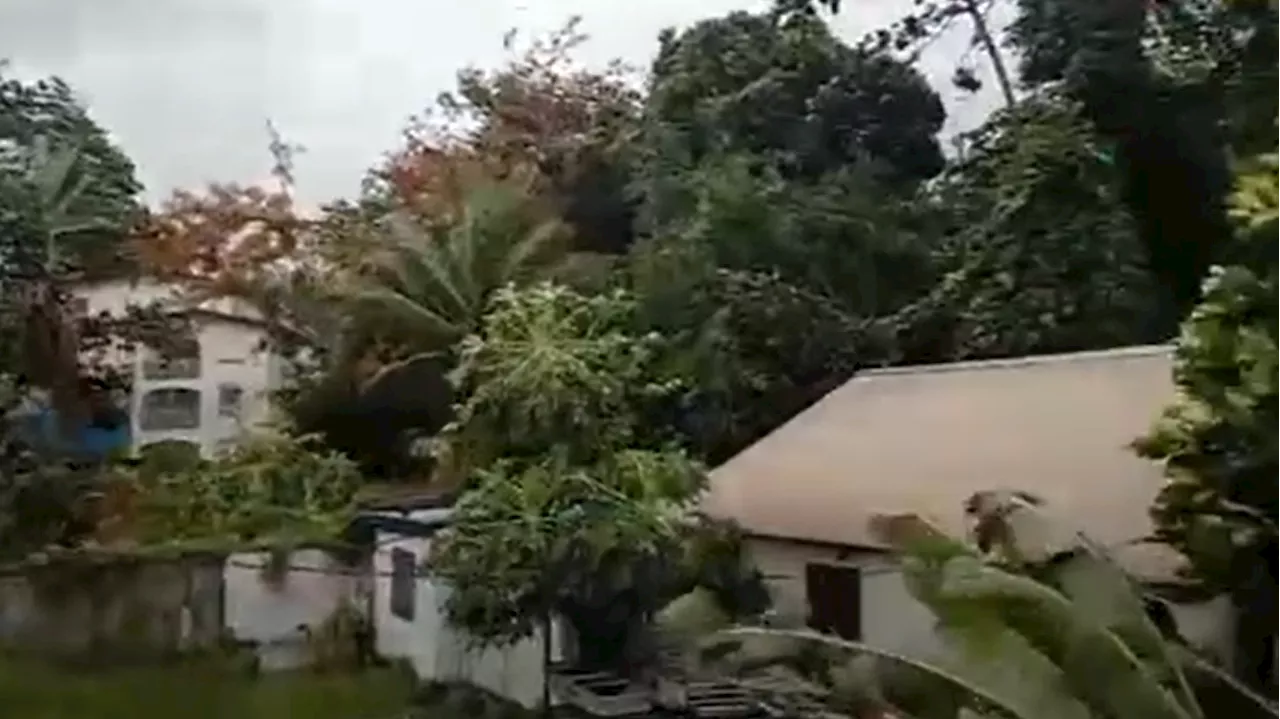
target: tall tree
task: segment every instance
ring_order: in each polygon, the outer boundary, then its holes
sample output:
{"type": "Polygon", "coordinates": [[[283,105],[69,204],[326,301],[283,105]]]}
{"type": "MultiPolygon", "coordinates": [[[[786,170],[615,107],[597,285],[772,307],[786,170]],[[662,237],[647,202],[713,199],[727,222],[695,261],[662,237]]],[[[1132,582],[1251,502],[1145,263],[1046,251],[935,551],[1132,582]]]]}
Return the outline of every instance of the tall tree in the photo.
{"type": "Polygon", "coordinates": [[[63,217],[94,221],[94,228],[81,227],[81,232],[64,235],[62,245],[65,263],[82,270],[119,260],[127,231],[142,209],[138,197],[142,188],[136,177],[134,164],[112,141],[106,131],[93,120],[65,82],[56,77],[32,82],[7,77],[0,65],[0,172],[9,172],[33,162],[38,153],[74,148],[77,166],[74,180],[79,186],[62,196],[66,203],[57,210],[63,217]]]}
{"type": "Polygon", "coordinates": [[[667,172],[672,161],[692,167],[708,156],[745,153],[763,156],[786,177],[814,177],[861,160],[882,162],[886,176],[908,180],[927,178],[941,170],[943,158],[935,137],[946,116],[939,97],[913,68],[886,55],[856,51],[835,38],[820,19],[804,15],[734,13],[721,18],[705,20],[678,34],[669,30],[661,36],[658,55],[653,64],[645,110],[645,142],[649,165],[650,175],[667,172]]]}
{"type": "MultiPolygon", "coordinates": [[[[436,104],[406,132],[406,142],[371,177],[378,194],[431,215],[457,211],[471,183],[518,179],[527,183],[528,191],[553,207],[575,231],[575,249],[616,254],[625,250],[632,240],[633,204],[625,192],[629,175],[630,141],[640,102],[626,66],[616,62],[601,70],[588,70],[575,64],[572,53],[586,40],[573,17],[564,27],[534,40],[495,71],[470,67],[458,72],[456,90],[442,95],[436,104]]],[[[505,46],[512,51],[518,39],[514,31],[505,38],[505,46]]]]}
{"type": "Polygon", "coordinates": [[[105,349],[129,350],[141,340],[153,344],[163,335],[154,332],[161,327],[175,328],[180,323],[167,321],[154,307],[131,307],[124,317],[80,316],[70,308],[70,280],[85,274],[121,272],[120,241],[125,233],[115,215],[76,214],[95,211],[109,212],[110,207],[89,201],[100,179],[93,174],[94,166],[79,147],[71,145],[52,146],[47,137],[37,137],[32,148],[15,151],[0,172],[0,259],[4,271],[0,278],[0,322],[10,341],[6,342],[0,371],[11,373],[25,389],[38,388],[47,392],[64,440],[74,438],[87,422],[118,424],[122,421],[89,411],[104,397],[91,386],[119,388],[131,382],[131,372],[111,360],[105,349]]]}
{"type": "Polygon", "coordinates": [[[905,203],[856,168],[814,182],[785,180],[755,158],[738,156],[706,163],[668,181],[683,194],[665,231],[638,244],[631,257],[629,279],[641,301],[643,316],[678,346],[692,384],[661,421],[680,427],[705,459],[720,462],[763,436],[863,367],[886,362],[893,355],[874,318],[898,310],[925,289],[933,279],[929,220],[910,216],[905,203]]]}
{"type": "MultiPolygon", "coordinates": [[[[290,406],[303,431],[323,431],[335,445],[365,459],[402,455],[407,443],[438,430],[449,418],[452,393],[444,376],[456,361],[459,343],[478,328],[492,294],[504,287],[525,285],[550,276],[566,263],[571,237],[564,223],[547,214],[540,204],[508,185],[473,188],[453,226],[431,226],[399,211],[377,223],[384,234],[361,266],[355,268],[350,286],[332,294],[332,310],[344,314],[336,346],[311,396],[302,396],[290,406]],[[391,451],[369,451],[381,447],[391,451]]],[[[384,473],[390,460],[382,459],[384,473]]]]}
{"type": "Polygon", "coordinates": [[[633,252],[631,277],[653,326],[674,339],[695,382],[662,420],[684,428],[693,445],[712,461],[722,460],[786,420],[863,366],[886,362],[892,353],[879,340],[872,317],[894,312],[922,292],[934,278],[930,254],[937,228],[931,215],[912,205],[921,180],[937,173],[944,163],[935,136],[945,117],[940,101],[918,72],[884,53],[851,48],[835,38],[816,15],[779,10],[763,14],[736,13],[703,21],[680,33],[665,32],[653,66],[644,111],[634,191],[643,199],[643,228],[651,235],[633,252]]]}
{"type": "Polygon", "coordinates": [[[1174,377],[1180,396],[1138,446],[1143,455],[1164,463],[1167,481],[1152,510],[1160,537],[1190,557],[1197,575],[1213,588],[1229,592],[1238,610],[1236,670],[1254,687],[1275,691],[1277,621],[1277,525],[1280,519],[1277,490],[1277,374],[1278,370],[1276,241],[1278,200],[1276,160],[1274,154],[1241,175],[1232,207],[1243,241],[1267,246],[1269,258],[1252,266],[1237,265],[1215,270],[1206,284],[1204,298],[1184,324],[1177,346],[1174,377]]]}
{"type": "Polygon", "coordinates": [[[897,315],[902,356],[915,362],[1097,349],[1162,340],[1172,332],[1177,317],[1151,275],[1133,222],[1115,187],[1115,174],[1078,103],[1056,92],[1042,91],[1001,112],[968,136],[959,158],[935,186],[951,226],[936,255],[941,281],[897,315]]]}
{"type": "Polygon", "coordinates": [[[456,423],[445,432],[440,446],[451,478],[467,487],[450,528],[433,545],[432,570],[453,585],[446,606],[450,619],[490,642],[502,643],[530,635],[555,612],[569,620],[587,641],[580,645],[588,664],[615,666],[627,659],[637,622],[658,606],[665,565],[678,554],[679,531],[704,476],[682,452],[666,449],[645,421],[644,407],[673,388],[661,365],[661,337],[635,333],[635,302],[622,291],[588,297],[545,283],[519,291],[500,290],[478,333],[465,343],[459,373],[461,396],[456,423]]]}
{"type": "Polygon", "coordinates": [[[1230,188],[1225,117],[1226,64],[1207,56],[1207,72],[1168,74],[1153,49],[1166,44],[1166,5],[1176,15],[1195,11],[1193,3],[1090,2],[1030,1],[1022,2],[1010,34],[1022,57],[1022,80],[1029,85],[1063,82],[1068,92],[1083,104],[1084,111],[1102,137],[1112,143],[1126,203],[1136,220],[1153,273],[1170,292],[1183,315],[1195,304],[1205,271],[1229,246],[1230,231],[1224,204],[1230,188]]]}

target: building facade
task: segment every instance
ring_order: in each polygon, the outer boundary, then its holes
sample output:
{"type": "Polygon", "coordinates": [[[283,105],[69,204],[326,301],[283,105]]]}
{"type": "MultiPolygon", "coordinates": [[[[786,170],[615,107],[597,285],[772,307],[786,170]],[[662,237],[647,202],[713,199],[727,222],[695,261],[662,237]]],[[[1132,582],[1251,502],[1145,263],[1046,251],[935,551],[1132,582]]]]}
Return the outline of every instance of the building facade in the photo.
{"type": "Polygon", "coordinates": [[[195,333],[189,352],[166,356],[144,347],[132,353],[118,352],[107,360],[133,366],[132,394],[124,401],[131,424],[131,442],[135,449],[163,441],[190,442],[207,456],[235,444],[245,432],[265,423],[270,417],[270,392],[278,386],[282,375],[280,359],[264,349],[265,329],[252,311],[225,299],[191,307],[180,302],[173,288],[158,283],[120,280],[84,284],[76,288],[77,311],[95,316],[105,312],[113,316],[124,316],[129,306],[168,305],[190,317],[195,333]]]}
{"type": "MultiPolygon", "coordinates": [[[[1145,543],[1153,528],[1147,511],[1163,483],[1161,466],[1138,457],[1130,446],[1174,397],[1171,347],[1160,346],[862,372],[778,429],[711,472],[703,509],[711,516],[736,522],[746,532],[746,550],[768,581],[777,614],[787,622],[811,626],[878,647],[918,656],[939,650],[930,612],[910,595],[894,556],[870,528],[877,516],[919,515],[955,537],[972,529],[964,505],[975,494],[992,490],[1025,493],[1041,501],[1062,536],[1036,538],[1057,546],[1081,532],[1107,548],[1121,566],[1152,589],[1179,595],[1182,557],[1165,546],[1145,543]]],[[[1232,620],[1228,601],[1218,597],[1175,600],[1170,611],[1186,640],[1227,663],[1232,620]]]]}

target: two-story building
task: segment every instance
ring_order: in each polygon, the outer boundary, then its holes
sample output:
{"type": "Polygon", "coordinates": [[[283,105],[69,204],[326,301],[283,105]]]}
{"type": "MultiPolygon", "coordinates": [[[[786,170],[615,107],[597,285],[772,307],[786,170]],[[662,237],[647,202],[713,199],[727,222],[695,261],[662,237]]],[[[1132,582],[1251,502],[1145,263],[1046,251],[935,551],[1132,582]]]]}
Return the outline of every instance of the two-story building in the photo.
{"type": "Polygon", "coordinates": [[[280,358],[263,349],[264,325],[251,308],[232,300],[214,300],[194,306],[180,300],[174,288],[151,281],[108,280],[82,283],[75,289],[76,312],[94,315],[106,312],[117,317],[124,314],[129,306],[171,305],[174,312],[188,315],[196,332],[188,350],[163,356],[145,347],[131,354],[118,353],[112,360],[134,366],[133,391],[127,401],[133,447],[138,448],[160,441],[186,441],[198,446],[206,456],[235,443],[244,431],[269,419],[269,392],[280,384],[282,368],[280,358]]]}

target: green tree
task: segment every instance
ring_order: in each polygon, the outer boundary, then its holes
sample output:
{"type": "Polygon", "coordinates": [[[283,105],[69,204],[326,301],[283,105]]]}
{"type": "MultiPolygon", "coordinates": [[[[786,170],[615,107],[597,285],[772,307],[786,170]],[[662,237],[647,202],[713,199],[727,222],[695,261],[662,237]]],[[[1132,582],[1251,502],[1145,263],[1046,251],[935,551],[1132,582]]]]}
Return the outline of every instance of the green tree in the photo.
{"type": "Polygon", "coordinates": [[[143,455],[142,463],[132,470],[119,472],[108,486],[132,498],[118,505],[114,516],[103,518],[119,526],[115,531],[128,540],[150,544],[187,541],[237,543],[292,541],[338,540],[354,514],[356,493],[363,481],[357,467],[347,458],[327,448],[317,447],[313,437],[294,437],[278,434],[253,435],[232,450],[211,459],[180,458],[162,445],[143,455]]]}
{"type": "MultiPolygon", "coordinates": [[[[126,233],[142,209],[137,198],[142,188],[136,179],[134,165],[100,126],[96,124],[65,82],[55,77],[28,83],[5,75],[0,66],[0,164],[0,172],[8,173],[32,164],[47,164],[37,156],[52,152],[75,161],[74,173],[65,178],[75,183],[74,190],[62,193],[57,211],[60,217],[74,219],[78,227],[76,232],[63,235],[61,252],[65,262],[80,269],[96,269],[119,261],[126,233]]],[[[20,201],[6,194],[18,189],[9,184],[0,199],[0,207],[20,201]]],[[[43,243],[34,243],[40,250],[26,246],[24,250],[42,257],[43,243]]]]}
{"type": "Polygon", "coordinates": [[[1067,93],[1082,104],[1084,114],[1113,148],[1125,204],[1134,216],[1154,276],[1170,292],[1182,317],[1195,305],[1207,267],[1228,255],[1230,233],[1225,204],[1231,183],[1228,155],[1229,88],[1237,84],[1237,40],[1251,36],[1240,27],[1225,4],[1216,1],[1161,3],[1067,2],[1020,2],[1010,35],[1022,58],[1022,80],[1031,85],[1062,83],[1067,93]]]}
{"type": "Polygon", "coordinates": [[[914,69],[884,53],[852,48],[837,40],[818,17],[781,8],[765,14],[735,13],[663,35],[645,101],[634,186],[642,199],[648,235],[633,251],[629,280],[642,301],[644,317],[676,344],[691,386],[654,421],[680,426],[691,446],[710,461],[721,461],[782,423],[863,366],[886,363],[897,356],[880,335],[876,318],[894,313],[918,297],[936,278],[932,252],[941,223],[932,203],[919,204],[919,180],[936,174],[944,162],[935,137],[945,116],[937,96],[914,69]]]}
{"type": "Polygon", "coordinates": [[[719,268],[759,273],[776,273],[786,282],[829,298],[858,316],[886,315],[915,297],[934,280],[930,258],[939,224],[928,210],[910,202],[915,196],[886,186],[868,163],[853,164],[811,180],[788,180],[758,157],[746,155],[707,158],[697,167],[667,176],[664,201],[672,220],[655,232],[649,248],[684,248],[705,254],[708,261],[719,268]]]}
{"type": "MultiPolygon", "coordinates": [[[[740,12],[701,22],[677,35],[671,30],[661,35],[659,53],[653,64],[644,112],[642,183],[653,204],[663,178],[674,168],[696,166],[706,157],[745,154],[761,157],[786,177],[817,177],[865,158],[881,162],[887,177],[916,180],[937,174],[944,162],[935,137],[946,115],[937,95],[914,69],[885,55],[861,53],[843,44],[816,18],[775,13],[756,15],[740,12]]],[[[662,218],[661,207],[652,210],[662,218]]]]}
{"type": "Polygon", "coordinates": [[[687,381],[683,389],[663,402],[651,422],[676,428],[689,447],[710,464],[719,464],[756,441],[850,377],[858,367],[881,362],[891,355],[889,340],[876,319],[854,314],[840,300],[794,283],[775,272],[717,267],[707,239],[690,236],[655,240],[638,246],[629,269],[630,281],[639,299],[642,322],[669,338],[673,349],[673,367],[687,381]]]}
{"type": "Polygon", "coordinates": [[[997,114],[968,137],[960,155],[934,189],[951,227],[934,255],[941,281],[896,315],[900,355],[915,362],[1098,349],[1161,340],[1173,331],[1176,314],[1150,273],[1138,232],[1115,185],[1116,174],[1078,103],[1053,92],[1040,92],[997,114]]]}
{"type": "Polygon", "coordinates": [[[104,204],[91,201],[101,180],[95,175],[92,160],[79,145],[52,145],[47,137],[36,137],[31,148],[19,148],[2,160],[0,179],[0,264],[5,268],[0,280],[0,328],[8,336],[0,366],[25,386],[46,390],[66,432],[81,426],[88,416],[88,379],[118,389],[132,374],[103,361],[102,348],[113,345],[124,351],[142,341],[163,346],[161,328],[177,329],[181,321],[167,321],[155,307],[130,307],[125,317],[74,317],[68,308],[72,271],[97,272],[119,270],[106,255],[98,255],[94,265],[84,266],[86,243],[109,236],[118,240],[122,231],[118,217],[76,213],[109,210],[104,204]]]}
{"type": "Polygon", "coordinates": [[[1213,588],[1230,592],[1239,613],[1235,665],[1251,686],[1274,688],[1276,643],[1277,463],[1277,296],[1275,255],[1277,226],[1277,164],[1273,155],[1241,174],[1232,207],[1241,241],[1262,247],[1265,260],[1251,267],[1238,265],[1214,270],[1206,282],[1203,299],[1184,323],[1177,345],[1174,379],[1179,389],[1178,399],[1137,446],[1143,455],[1164,463],[1167,481],[1152,510],[1159,537],[1188,555],[1197,575],[1213,588]]]}
{"type": "Polygon", "coordinates": [[[1280,45],[1280,25],[1276,3],[1265,0],[1254,0],[1250,2],[1225,2],[1228,14],[1225,22],[1210,26],[1218,31],[1211,36],[1214,48],[1224,48],[1226,75],[1228,116],[1231,132],[1231,146],[1238,157],[1249,157],[1272,150],[1277,133],[1277,119],[1280,115],[1278,106],[1277,77],[1280,72],[1275,61],[1280,45]],[[1239,32],[1246,39],[1241,42],[1233,31],[1239,32]]]}
{"type": "Polygon", "coordinates": [[[504,289],[496,295],[478,333],[464,343],[458,377],[462,395],[456,422],[443,436],[441,450],[454,477],[466,486],[450,528],[434,542],[430,568],[453,587],[446,605],[450,619],[486,641],[500,643],[528,636],[555,612],[595,641],[584,643],[586,663],[617,666],[632,648],[638,621],[657,606],[667,566],[675,561],[690,502],[702,486],[703,474],[683,453],[666,448],[644,423],[643,406],[672,389],[660,370],[660,338],[634,334],[635,302],[620,291],[586,298],[562,287],[543,284],[519,291],[504,289]]]}
{"type": "Polygon", "coordinates": [[[526,283],[560,266],[569,251],[568,232],[562,223],[539,211],[535,203],[511,187],[497,185],[472,191],[457,222],[436,228],[417,223],[407,215],[394,213],[383,219],[387,239],[373,252],[361,274],[366,280],[356,283],[349,298],[352,332],[362,332],[399,343],[407,361],[422,355],[435,356],[450,350],[477,326],[491,293],[511,283],[526,283]]]}
{"type": "Polygon", "coordinates": [[[393,475],[422,470],[421,461],[409,456],[408,443],[439,430],[449,420],[452,395],[444,376],[457,359],[456,352],[462,339],[477,329],[491,294],[509,284],[525,284],[552,275],[567,263],[572,238],[567,226],[513,186],[496,184],[472,190],[459,216],[448,223],[437,223],[396,210],[363,226],[376,235],[349,282],[321,299],[320,322],[340,313],[323,363],[288,404],[301,432],[322,432],[340,447],[364,458],[371,468],[393,475]]]}

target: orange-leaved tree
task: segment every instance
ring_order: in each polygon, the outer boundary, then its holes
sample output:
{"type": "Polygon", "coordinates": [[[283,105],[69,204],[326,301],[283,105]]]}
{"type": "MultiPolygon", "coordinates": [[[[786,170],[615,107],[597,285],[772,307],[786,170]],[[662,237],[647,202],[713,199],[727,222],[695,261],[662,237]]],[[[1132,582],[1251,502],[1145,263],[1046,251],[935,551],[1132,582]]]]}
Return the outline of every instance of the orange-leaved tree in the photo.
{"type": "Polygon", "coordinates": [[[630,242],[632,211],[626,196],[628,150],[641,99],[628,67],[616,61],[601,70],[585,69],[574,62],[573,53],[588,38],[578,30],[577,17],[558,30],[529,42],[523,50],[515,51],[516,32],[507,33],[503,43],[514,54],[506,64],[492,71],[471,67],[458,72],[456,91],[442,94],[433,106],[406,129],[404,146],[389,155],[384,164],[371,174],[377,193],[420,214],[448,221],[458,216],[469,192],[479,183],[498,181],[510,183],[546,202],[575,228],[578,249],[620,251],[630,242]]]}

